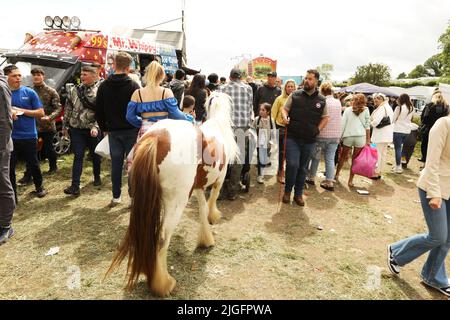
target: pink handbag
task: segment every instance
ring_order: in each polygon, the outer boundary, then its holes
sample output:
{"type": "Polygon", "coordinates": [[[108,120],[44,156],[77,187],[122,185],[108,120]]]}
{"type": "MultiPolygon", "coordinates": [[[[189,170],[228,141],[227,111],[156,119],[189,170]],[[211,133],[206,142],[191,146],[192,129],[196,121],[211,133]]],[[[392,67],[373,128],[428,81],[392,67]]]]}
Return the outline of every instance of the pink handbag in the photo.
{"type": "Polygon", "coordinates": [[[375,175],[375,170],[378,159],[378,153],[376,148],[371,146],[366,145],[361,151],[359,155],[355,159],[353,163],[352,169],[352,173],[370,178],[375,175]]]}

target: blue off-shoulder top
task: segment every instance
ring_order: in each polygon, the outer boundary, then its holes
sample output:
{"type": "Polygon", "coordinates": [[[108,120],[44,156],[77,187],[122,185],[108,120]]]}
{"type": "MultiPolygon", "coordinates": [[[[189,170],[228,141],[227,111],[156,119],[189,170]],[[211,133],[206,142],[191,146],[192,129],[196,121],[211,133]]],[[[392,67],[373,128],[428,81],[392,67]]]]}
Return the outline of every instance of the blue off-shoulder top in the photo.
{"type": "Polygon", "coordinates": [[[176,98],[168,98],[166,99],[148,102],[137,102],[131,101],[128,103],[127,112],[126,118],[129,123],[138,128],[140,128],[144,119],[143,120],[141,113],[160,112],[167,112],[169,116],[158,116],[147,118],[145,119],[152,122],[156,122],[160,120],[166,119],[185,120],[189,121],[193,123],[194,119],[191,115],[181,112],[178,107],[176,98]]]}

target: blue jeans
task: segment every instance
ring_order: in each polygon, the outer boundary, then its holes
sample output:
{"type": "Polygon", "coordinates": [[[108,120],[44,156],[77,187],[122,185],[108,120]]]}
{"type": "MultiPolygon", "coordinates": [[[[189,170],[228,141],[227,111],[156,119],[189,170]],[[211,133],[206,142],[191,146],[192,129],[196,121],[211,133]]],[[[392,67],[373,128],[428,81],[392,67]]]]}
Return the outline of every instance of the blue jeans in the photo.
{"type": "Polygon", "coordinates": [[[111,176],[113,197],[117,199],[121,197],[122,179],[122,175],[124,163],[124,160],[131,150],[136,142],[138,133],[138,129],[130,129],[132,130],[113,131],[108,134],[110,148],[111,162],[111,176]]]}
{"type": "Polygon", "coordinates": [[[445,287],[450,286],[445,267],[445,262],[447,254],[450,248],[450,200],[443,200],[441,209],[437,210],[432,210],[429,205],[429,199],[426,198],[426,192],[419,188],[419,193],[426,222],[429,230],[429,234],[424,234],[416,235],[398,242],[391,246],[395,262],[400,266],[404,266],[417,258],[426,252],[430,252],[427,260],[422,270],[421,276],[427,283],[437,287],[445,287]]]}
{"type": "Polygon", "coordinates": [[[405,141],[409,135],[407,134],[394,132],[393,140],[395,148],[395,153],[396,165],[399,166],[401,165],[402,149],[403,145],[405,141]]]}
{"type": "Polygon", "coordinates": [[[326,180],[330,181],[334,179],[335,169],[335,156],[339,141],[336,139],[318,139],[317,141],[315,153],[314,151],[309,170],[309,178],[315,178],[318,168],[322,154],[324,154],[325,159],[326,173],[326,180]]]}
{"type": "Polygon", "coordinates": [[[291,193],[294,186],[295,186],[295,196],[299,196],[303,195],[303,190],[306,178],[308,165],[315,147],[315,143],[309,144],[302,143],[295,139],[288,137],[286,141],[286,159],[285,190],[286,193],[291,193]]]}
{"type": "Polygon", "coordinates": [[[101,138],[100,135],[97,138],[91,137],[89,129],[77,129],[71,128],[70,131],[71,136],[72,148],[74,155],[74,159],[72,171],[72,186],[78,188],[79,188],[81,175],[82,173],[84,156],[86,147],[88,147],[92,155],[94,177],[99,179],[100,175],[100,170],[101,160],[100,156],[95,153],[95,149],[101,138]]]}
{"type": "Polygon", "coordinates": [[[280,176],[283,171],[284,163],[284,154],[285,134],[285,127],[279,126],[277,125],[278,132],[279,136],[279,160],[278,173],[280,176]]]}

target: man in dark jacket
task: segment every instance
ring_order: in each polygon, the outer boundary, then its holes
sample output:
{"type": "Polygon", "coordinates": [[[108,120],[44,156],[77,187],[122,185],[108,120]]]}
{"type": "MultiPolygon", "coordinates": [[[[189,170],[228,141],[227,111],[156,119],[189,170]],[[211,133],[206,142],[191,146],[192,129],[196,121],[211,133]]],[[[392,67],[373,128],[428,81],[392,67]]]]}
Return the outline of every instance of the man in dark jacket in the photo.
{"type": "Polygon", "coordinates": [[[182,101],[185,89],[185,85],[184,83],[185,77],[185,73],[183,70],[179,69],[175,72],[175,79],[173,79],[170,83],[170,88],[173,92],[174,96],[177,100],[178,104],[178,106],[181,110],[182,101]]]}
{"type": "Polygon", "coordinates": [[[10,179],[10,158],[13,148],[13,144],[11,138],[12,129],[13,125],[12,121],[11,96],[11,92],[7,83],[6,77],[4,77],[2,69],[0,71],[0,201],[1,205],[0,210],[0,245],[6,242],[13,236],[14,232],[13,228],[11,226],[15,205],[14,191],[10,179]]]}
{"type": "Polygon", "coordinates": [[[283,199],[283,203],[290,203],[291,191],[295,187],[294,201],[300,206],[304,206],[305,202],[303,198],[303,190],[306,179],[307,167],[314,149],[315,149],[316,137],[329,121],[329,115],[327,110],[325,97],[319,94],[317,87],[320,74],[315,70],[308,70],[305,80],[304,89],[296,91],[290,95],[282,111],[283,120],[287,126],[286,155],[285,192],[283,199]]]}
{"type": "Polygon", "coordinates": [[[259,115],[259,108],[262,103],[268,103],[272,106],[276,98],[282,94],[281,89],[276,86],[277,74],[276,72],[272,72],[267,75],[268,77],[267,83],[257,89],[256,93],[254,97],[253,111],[255,116],[259,115]]]}
{"type": "Polygon", "coordinates": [[[119,52],[115,57],[114,64],[115,73],[102,83],[99,88],[97,93],[96,108],[96,118],[100,128],[105,134],[108,134],[111,158],[111,176],[113,192],[113,198],[111,202],[111,207],[121,203],[122,173],[125,156],[128,155],[137,140],[138,130],[126,120],[127,107],[134,92],[139,89],[139,85],[127,76],[132,62],[132,58],[127,52],[119,52]]]}

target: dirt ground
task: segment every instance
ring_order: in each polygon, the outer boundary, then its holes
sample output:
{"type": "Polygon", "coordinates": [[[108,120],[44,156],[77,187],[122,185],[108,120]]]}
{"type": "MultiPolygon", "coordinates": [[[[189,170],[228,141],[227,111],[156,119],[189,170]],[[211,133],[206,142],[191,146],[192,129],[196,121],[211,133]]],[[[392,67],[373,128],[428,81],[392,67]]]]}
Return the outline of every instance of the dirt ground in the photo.
{"type": "MultiPolygon", "coordinates": [[[[223,219],[212,227],[217,245],[209,250],[199,250],[195,248],[198,229],[196,199],[192,198],[171,242],[168,260],[171,274],[177,279],[177,285],[170,299],[446,299],[441,295],[420,284],[419,275],[425,256],[405,267],[398,278],[390,275],[386,266],[386,244],[426,230],[416,186],[420,164],[415,156],[403,175],[387,173],[379,183],[358,176],[354,183],[361,189],[370,190],[370,196],[362,196],[346,187],[347,169],[342,176],[342,182],[333,194],[318,187],[310,189],[306,207],[302,209],[294,205],[283,205],[277,214],[279,187],[273,178],[264,185],[253,184],[250,193],[241,195],[235,202],[219,201],[219,208],[223,214],[223,219]]],[[[119,207],[110,210],[111,188],[108,161],[103,162],[103,187],[93,187],[91,164],[86,165],[82,181],[82,195],[78,198],[70,198],[62,193],[70,181],[72,156],[60,158],[60,171],[56,175],[44,177],[44,183],[50,194],[45,199],[31,197],[32,186],[20,187],[20,203],[15,215],[13,224],[16,234],[8,243],[0,247],[0,299],[156,299],[147,290],[143,280],[131,294],[124,292],[125,263],[104,281],[103,277],[110,264],[113,254],[125,232],[129,217],[127,196],[119,207]],[[53,256],[44,256],[51,247],[60,247],[59,253],[53,256]]],[[[393,162],[393,150],[389,150],[389,160],[393,162]]],[[[48,170],[48,164],[43,164],[43,171],[48,170]]]]}

